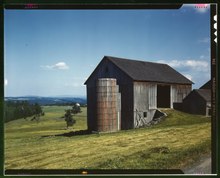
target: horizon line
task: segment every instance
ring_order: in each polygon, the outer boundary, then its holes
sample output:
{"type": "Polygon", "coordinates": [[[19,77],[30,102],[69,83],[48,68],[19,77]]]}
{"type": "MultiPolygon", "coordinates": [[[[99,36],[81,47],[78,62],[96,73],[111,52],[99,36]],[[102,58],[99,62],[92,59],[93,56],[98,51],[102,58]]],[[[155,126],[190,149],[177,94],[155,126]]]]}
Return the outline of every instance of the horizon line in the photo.
{"type": "Polygon", "coordinates": [[[49,96],[48,94],[48,96],[36,95],[20,95],[18,96],[4,96],[4,98],[11,97],[43,97],[41,98],[48,97],[74,97],[77,98],[75,97],[80,98],[86,98],[86,96],[84,95],[53,95],[49,96]]]}

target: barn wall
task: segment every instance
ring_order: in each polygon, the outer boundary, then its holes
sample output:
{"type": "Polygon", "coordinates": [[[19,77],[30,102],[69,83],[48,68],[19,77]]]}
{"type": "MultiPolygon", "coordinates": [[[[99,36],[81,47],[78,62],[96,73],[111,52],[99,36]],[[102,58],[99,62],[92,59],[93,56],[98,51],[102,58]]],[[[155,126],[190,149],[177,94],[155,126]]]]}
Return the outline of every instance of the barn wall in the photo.
{"type": "Polygon", "coordinates": [[[156,97],[157,93],[157,85],[152,83],[150,84],[149,82],[149,85],[148,90],[149,88],[148,93],[149,105],[149,109],[156,109],[157,107],[157,98],[156,100],[157,96],[156,97]]]}
{"type": "Polygon", "coordinates": [[[211,103],[212,102],[208,101],[206,103],[206,116],[211,116],[211,103]]]}
{"type": "Polygon", "coordinates": [[[192,89],[191,85],[182,85],[172,84],[171,87],[171,108],[173,108],[173,103],[181,103],[186,96],[190,93],[192,89]]]}
{"type": "Polygon", "coordinates": [[[97,125],[97,119],[96,121],[97,116],[96,109],[97,111],[96,100],[96,85],[97,79],[102,78],[113,78],[117,79],[117,85],[119,85],[119,91],[121,95],[121,121],[120,125],[122,130],[130,129],[134,127],[133,122],[133,82],[131,78],[129,77],[111,62],[107,60],[102,60],[102,61],[95,70],[87,82],[87,97],[88,105],[87,112],[88,128],[94,129],[98,129],[94,126],[97,125]]]}
{"type": "Polygon", "coordinates": [[[195,92],[194,91],[192,92],[183,100],[183,104],[182,109],[183,111],[188,113],[195,114],[206,115],[206,101],[199,95],[195,92]]]}
{"type": "Polygon", "coordinates": [[[152,109],[156,109],[157,105],[156,100],[156,95],[157,85],[153,83],[145,82],[134,82],[134,109],[136,109],[136,108],[141,110],[152,109]]]}
{"type": "Polygon", "coordinates": [[[134,87],[133,85],[134,91],[134,106],[133,110],[134,114],[134,127],[137,128],[142,126],[150,122],[154,116],[155,110],[157,107],[156,99],[156,95],[157,85],[153,83],[143,82],[134,82],[134,87]]]}
{"type": "Polygon", "coordinates": [[[133,110],[133,85],[131,84],[129,85],[123,85],[119,86],[121,87],[121,128],[122,130],[133,129],[134,127],[133,110]]]}
{"type": "Polygon", "coordinates": [[[97,122],[97,96],[96,87],[94,86],[88,86],[87,84],[87,124],[88,130],[93,131],[97,131],[98,127],[97,122]]]}
{"type": "Polygon", "coordinates": [[[165,85],[170,86],[170,107],[173,108],[173,102],[182,102],[183,98],[187,96],[190,93],[191,89],[191,85],[166,84],[153,82],[134,82],[134,87],[133,85],[134,91],[134,124],[135,128],[140,127],[145,124],[149,122],[152,118],[157,108],[157,86],[160,85],[165,85]]]}
{"type": "Polygon", "coordinates": [[[133,81],[130,77],[121,70],[114,64],[111,61],[107,60],[102,60],[101,63],[100,63],[92,74],[87,82],[87,85],[92,86],[96,86],[96,82],[98,78],[116,78],[117,80],[117,84],[124,85],[131,85],[133,81]]]}

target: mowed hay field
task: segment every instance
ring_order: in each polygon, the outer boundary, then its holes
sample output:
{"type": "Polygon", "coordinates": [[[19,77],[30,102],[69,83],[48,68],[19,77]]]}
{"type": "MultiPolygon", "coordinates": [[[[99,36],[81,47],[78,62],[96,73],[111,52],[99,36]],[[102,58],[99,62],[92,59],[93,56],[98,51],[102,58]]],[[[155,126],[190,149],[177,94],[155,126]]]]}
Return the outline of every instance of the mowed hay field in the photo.
{"type": "Polygon", "coordinates": [[[148,128],[135,129],[114,133],[90,134],[85,135],[65,136],[61,134],[81,130],[87,129],[86,120],[86,108],[82,108],[83,112],[75,116],[76,122],[72,129],[67,130],[65,122],[61,117],[64,115],[64,111],[68,107],[60,106],[47,106],[43,108],[45,115],[39,122],[27,120],[21,119],[14,121],[5,124],[5,169],[96,169],[174,169],[183,168],[195,162],[199,158],[204,155],[210,153],[211,147],[211,127],[210,118],[202,116],[192,115],[170,109],[162,110],[169,115],[159,124],[148,128]]]}

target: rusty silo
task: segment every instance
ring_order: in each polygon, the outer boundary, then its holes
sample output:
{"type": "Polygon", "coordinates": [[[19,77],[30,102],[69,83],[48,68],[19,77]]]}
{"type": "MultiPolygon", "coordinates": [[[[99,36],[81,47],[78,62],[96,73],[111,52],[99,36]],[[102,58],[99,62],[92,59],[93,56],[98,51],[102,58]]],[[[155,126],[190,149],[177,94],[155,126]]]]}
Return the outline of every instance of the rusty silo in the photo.
{"type": "Polygon", "coordinates": [[[120,108],[118,99],[119,97],[120,99],[119,90],[116,79],[110,78],[102,78],[97,80],[97,120],[98,132],[113,132],[119,130],[120,120],[119,112],[120,108]]]}

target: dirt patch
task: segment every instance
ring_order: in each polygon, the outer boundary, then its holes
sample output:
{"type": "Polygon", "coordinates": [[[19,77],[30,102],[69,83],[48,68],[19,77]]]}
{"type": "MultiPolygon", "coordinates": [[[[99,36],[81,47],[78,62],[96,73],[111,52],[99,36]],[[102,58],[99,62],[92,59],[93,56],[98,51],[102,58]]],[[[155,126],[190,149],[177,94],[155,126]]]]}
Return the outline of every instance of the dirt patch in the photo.
{"type": "Polygon", "coordinates": [[[183,172],[186,174],[211,174],[211,155],[209,155],[211,154],[207,155],[198,160],[199,161],[194,164],[184,169],[183,172]]]}

